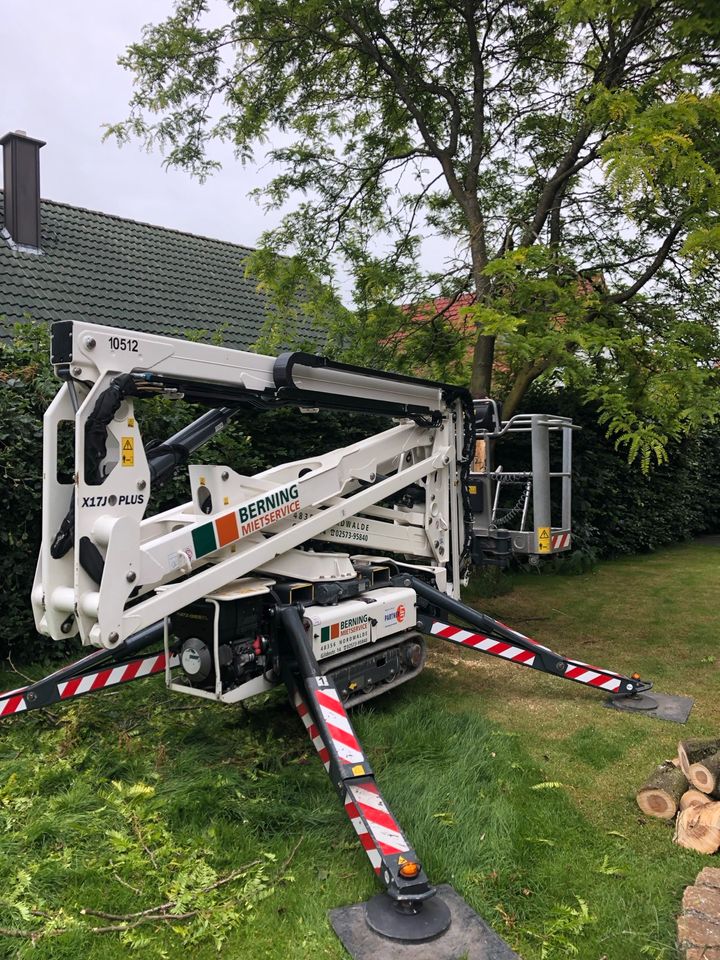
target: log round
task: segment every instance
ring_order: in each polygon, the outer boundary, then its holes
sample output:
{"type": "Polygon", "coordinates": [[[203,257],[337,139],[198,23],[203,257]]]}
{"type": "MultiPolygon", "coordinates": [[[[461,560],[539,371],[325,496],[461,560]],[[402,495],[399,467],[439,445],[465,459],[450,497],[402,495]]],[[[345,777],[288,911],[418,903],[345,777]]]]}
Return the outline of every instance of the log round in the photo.
{"type": "Polygon", "coordinates": [[[679,813],[676,823],[674,841],[681,846],[701,853],[712,854],[720,848],[720,803],[709,803],[699,806],[691,806],[679,813]]]}
{"type": "Polygon", "coordinates": [[[717,795],[718,791],[718,781],[720,777],[720,752],[716,752],[702,760],[691,764],[689,770],[689,780],[697,789],[707,794],[717,795]]]}
{"type": "Polygon", "coordinates": [[[710,802],[710,798],[704,793],[696,789],[688,789],[682,796],[680,800],[679,807],[681,811],[693,806],[702,806],[710,802]]]}
{"type": "Polygon", "coordinates": [[[691,765],[702,761],[716,752],[720,751],[720,739],[716,738],[696,738],[678,742],[678,756],[681,768],[686,777],[690,780],[690,769],[691,765]]]}
{"type": "Polygon", "coordinates": [[[674,766],[671,761],[666,761],[655,768],[648,780],[636,795],[636,800],[641,810],[647,815],[664,819],[672,819],[678,811],[681,797],[687,791],[688,785],[687,779],[680,769],[674,766]]]}

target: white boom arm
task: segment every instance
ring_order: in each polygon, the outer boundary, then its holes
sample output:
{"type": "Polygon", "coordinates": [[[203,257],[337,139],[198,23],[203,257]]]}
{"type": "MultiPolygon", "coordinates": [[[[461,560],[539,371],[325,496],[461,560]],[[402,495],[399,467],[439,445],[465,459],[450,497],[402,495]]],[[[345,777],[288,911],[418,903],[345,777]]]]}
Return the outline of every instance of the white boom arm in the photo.
{"type": "Polygon", "coordinates": [[[451,596],[459,596],[467,518],[460,475],[473,450],[468,440],[469,397],[464,391],[442,384],[352,367],[302,353],[271,357],[177,339],[76,322],[54,324],[52,360],[64,383],[45,415],[42,547],[32,597],[37,629],[57,639],[79,633],[84,643],[107,648],[251,571],[317,581],[350,579],[356,575],[348,554],[298,548],[318,540],[354,548],[352,553],[391,553],[410,562],[428,564],[451,596]],[[213,429],[219,429],[239,406],[271,407],[283,403],[389,414],[398,424],[361,442],[325,454],[278,466],[252,477],[240,475],[227,465],[189,467],[191,499],[185,504],[146,519],[155,455],[144,448],[135,408],[135,399],[165,393],[208,404],[227,404],[213,429]],[[58,477],[59,426],[66,420],[74,423],[74,476],[70,484],[58,477]],[[393,497],[412,484],[424,488],[420,505],[392,504],[393,497]]]}

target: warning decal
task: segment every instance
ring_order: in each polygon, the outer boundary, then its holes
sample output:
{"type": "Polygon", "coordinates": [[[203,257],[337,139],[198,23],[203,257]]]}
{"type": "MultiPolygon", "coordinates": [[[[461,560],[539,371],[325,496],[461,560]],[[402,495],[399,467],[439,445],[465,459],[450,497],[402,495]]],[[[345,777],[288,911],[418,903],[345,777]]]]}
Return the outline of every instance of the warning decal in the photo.
{"type": "Polygon", "coordinates": [[[547,553],[551,552],[551,527],[537,527],[537,545],[538,553],[547,553]]]}
{"type": "Polygon", "coordinates": [[[121,437],[121,465],[124,467],[130,467],[134,466],[134,437],[121,437]]]}

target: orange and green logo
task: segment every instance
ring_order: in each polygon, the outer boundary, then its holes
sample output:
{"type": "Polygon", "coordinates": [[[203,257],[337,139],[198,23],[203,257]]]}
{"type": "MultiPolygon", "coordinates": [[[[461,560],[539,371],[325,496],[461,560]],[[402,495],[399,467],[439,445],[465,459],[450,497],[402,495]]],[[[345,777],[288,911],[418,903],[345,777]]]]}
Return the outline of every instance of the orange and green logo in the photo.
{"type": "Polygon", "coordinates": [[[340,634],[340,623],[335,623],[321,628],[321,643],[339,638],[340,634]]]}

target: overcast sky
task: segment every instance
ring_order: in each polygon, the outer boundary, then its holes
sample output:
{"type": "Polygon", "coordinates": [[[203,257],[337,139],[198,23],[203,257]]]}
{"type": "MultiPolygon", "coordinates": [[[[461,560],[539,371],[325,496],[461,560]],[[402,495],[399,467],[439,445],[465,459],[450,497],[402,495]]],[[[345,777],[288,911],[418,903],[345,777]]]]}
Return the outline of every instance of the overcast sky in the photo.
{"type": "Polygon", "coordinates": [[[3,81],[0,89],[0,135],[18,128],[47,143],[41,151],[41,193],[46,198],[252,246],[264,228],[272,224],[257,203],[247,197],[249,190],[270,178],[268,170],[244,168],[234,161],[231,148],[216,147],[218,158],[224,162],[224,168],[202,185],[183,172],[164,170],[159,153],[148,153],[135,143],[119,149],[113,141],[102,142],[102,124],[126,118],[132,77],[115,63],[128,44],[140,38],[142,25],[162,20],[172,7],[170,0],[0,0],[3,81]]]}
{"type": "MultiPolygon", "coordinates": [[[[132,75],[117,65],[117,59],[130,43],[140,39],[143,25],[162,21],[173,8],[173,0],[0,0],[3,81],[0,87],[0,135],[15,129],[46,142],[40,153],[42,197],[49,199],[254,247],[264,229],[278,224],[280,212],[267,213],[247,193],[271,180],[272,171],[260,153],[255,167],[243,167],[235,160],[230,146],[213,144],[213,156],[224,165],[202,185],[183,171],[164,169],[160,152],[147,153],[137,142],[119,148],[114,141],[102,142],[103,124],[126,119],[132,88],[132,75]]],[[[429,269],[437,269],[448,253],[446,241],[425,230],[421,259],[429,269]]],[[[339,263],[340,291],[348,297],[351,286],[339,263]]],[[[218,17],[226,15],[227,7],[217,0],[218,17]]]]}

